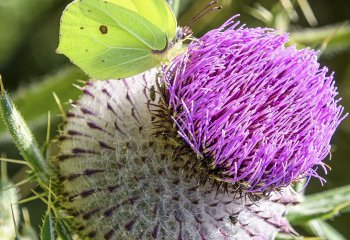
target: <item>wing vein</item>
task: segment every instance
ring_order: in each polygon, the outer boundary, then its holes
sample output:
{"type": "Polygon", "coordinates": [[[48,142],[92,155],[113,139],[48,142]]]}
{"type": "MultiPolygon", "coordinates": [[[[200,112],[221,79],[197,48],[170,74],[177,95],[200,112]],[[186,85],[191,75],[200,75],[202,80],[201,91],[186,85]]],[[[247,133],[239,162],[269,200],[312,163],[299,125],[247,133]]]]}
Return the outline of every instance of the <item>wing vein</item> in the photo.
{"type": "MultiPolygon", "coordinates": [[[[97,7],[99,6],[91,6],[93,7],[98,11],[103,14],[104,14],[110,18],[121,28],[133,36],[144,44],[151,49],[155,48],[154,47],[154,46],[151,46],[145,41],[140,37],[139,37],[137,33],[126,27],[122,24],[118,20],[108,13],[99,8],[97,7]]],[[[138,24],[142,25],[144,28],[148,30],[148,32],[152,35],[154,44],[155,46],[156,39],[156,37],[153,32],[149,29],[147,25],[143,24],[145,23],[141,21],[138,21],[138,24]]],[[[135,18],[134,19],[137,21],[135,18]]],[[[150,24],[152,24],[151,22],[150,24]]]]}

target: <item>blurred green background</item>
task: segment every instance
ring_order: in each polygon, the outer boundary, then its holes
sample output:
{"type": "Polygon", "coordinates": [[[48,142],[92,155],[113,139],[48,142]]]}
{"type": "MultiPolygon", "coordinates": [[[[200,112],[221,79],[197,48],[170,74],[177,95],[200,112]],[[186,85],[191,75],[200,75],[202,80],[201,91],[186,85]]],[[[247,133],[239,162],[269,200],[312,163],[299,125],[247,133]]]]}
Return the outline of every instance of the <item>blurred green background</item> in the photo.
{"type": "MultiPolygon", "coordinates": [[[[0,71],[4,84],[31,127],[40,143],[44,143],[46,138],[47,112],[51,111],[51,137],[57,133],[57,125],[61,120],[59,115],[60,111],[53,96],[52,91],[58,95],[65,109],[70,99],[75,99],[80,92],[71,85],[80,80],[87,80],[86,76],[70,64],[64,56],[54,53],[58,43],[59,20],[62,11],[69,1],[63,0],[0,0],[0,71]]],[[[251,0],[221,0],[223,10],[207,14],[192,26],[195,36],[199,36],[211,29],[220,25],[231,16],[240,14],[239,20],[249,26],[267,26],[290,32],[291,44],[295,43],[301,46],[309,46],[320,50],[320,60],[323,65],[327,65],[331,71],[336,71],[335,78],[346,113],[350,111],[350,22],[350,1],[342,0],[312,0],[308,2],[304,0],[263,0],[259,1],[251,0]]],[[[332,158],[328,164],[333,168],[327,177],[327,184],[321,187],[319,182],[312,181],[306,191],[310,193],[350,184],[350,118],[347,118],[341,125],[333,139],[332,158]]],[[[196,13],[200,12],[209,1],[205,0],[182,0],[175,10],[178,15],[179,25],[186,25],[196,13]]],[[[0,123],[0,152],[9,158],[21,159],[2,123],[0,123]]],[[[32,225],[39,226],[45,207],[39,200],[22,205],[30,210],[32,225]]],[[[331,221],[332,225],[336,227],[343,235],[350,239],[350,214],[344,214],[331,221]]],[[[10,177],[17,183],[26,177],[26,169],[19,165],[9,164],[8,169],[10,177]]],[[[22,197],[28,196],[33,185],[27,184],[20,187],[22,197]]]]}

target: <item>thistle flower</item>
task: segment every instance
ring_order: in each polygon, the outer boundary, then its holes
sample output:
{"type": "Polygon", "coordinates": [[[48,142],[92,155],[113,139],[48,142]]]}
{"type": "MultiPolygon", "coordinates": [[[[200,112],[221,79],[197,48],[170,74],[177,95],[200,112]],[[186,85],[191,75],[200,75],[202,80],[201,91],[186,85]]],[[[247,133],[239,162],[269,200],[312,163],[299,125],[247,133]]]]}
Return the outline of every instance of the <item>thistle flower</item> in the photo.
{"type": "Polygon", "coordinates": [[[330,140],[337,127],[342,120],[343,108],[338,105],[337,90],[334,85],[333,74],[329,74],[326,67],[321,68],[317,60],[317,52],[309,49],[297,50],[295,46],[284,46],[288,41],[288,34],[277,34],[274,30],[263,28],[249,28],[242,26],[232,18],[219,28],[207,33],[197,41],[193,41],[188,48],[188,52],[176,58],[165,71],[165,79],[168,89],[166,95],[169,107],[173,112],[173,118],[183,139],[198,156],[190,161],[200,164],[199,172],[207,171],[209,179],[251,193],[268,193],[275,189],[287,186],[293,182],[306,177],[316,177],[322,182],[326,181],[316,171],[318,166],[327,172],[326,164],[321,161],[330,153],[330,140]]]}
{"type": "Polygon", "coordinates": [[[67,115],[68,119],[59,139],[60,151],[52,162],[56,170],[61,205],[71,215],[76,231],[84,238],[105,239],[273,239],[277,232],[290,232],[290,227],[284,216],[287,204],[295,202],[295,196],[288,187],[292,182],[304,177],[314,176],[323,181],[317,174],[315,167],[320,166],[327,170],[322,160],[329,154],[331,137],[341,120],[343,108],[338,105],[337,94],[332,75],[327,75],[327,69],[318,67],[316,52],[308,49],[298,50],[294,47],[283,47],[289,38],[286,34],[279,35],[269,29],[239,27],[231,19],[220,28],[210,32],[200,39],[191,43],[186,53],[177,57],[164,71],[163,78],[158,79],[156,70],[120,81],[90,81],[83,89],[83,94],[67,115]],[[250,196],[270,195],[255,205],[249,199],[243,200],[237,192],[250,196]],[[219,187],[213,190],[213,184],[219,187]]]}
{"type": "Polygon", "coordinates": [[[284,189],[282,194],[273,194],[269,200],[262,200],[257,204],[242,200],[232,189],[227,192],[213,190],[211,183],[199,184],[195,178],[188,178],[189,170],[183,167],[183,163],[174,157],[174,146],[166,135],[156,137],[157,128],[154,114],[162,100],[157,91],[152,90],[156,85],[156,70],[146,74],[119,81],[91,81],[83,89],[83,94],[67,115],[68,120],[63,129],[59,140],[60,152],[51,160],[57,174],[57,191],[60,196],[60,204],[72,218],[74,229],[82,238],[97,239],[205,239],[211,240],[230,239],[274,239],[277,232],[287,232],[291,230],[285,217],[286,205],[295,201],[295,195],[288,189],[284,189]]]}

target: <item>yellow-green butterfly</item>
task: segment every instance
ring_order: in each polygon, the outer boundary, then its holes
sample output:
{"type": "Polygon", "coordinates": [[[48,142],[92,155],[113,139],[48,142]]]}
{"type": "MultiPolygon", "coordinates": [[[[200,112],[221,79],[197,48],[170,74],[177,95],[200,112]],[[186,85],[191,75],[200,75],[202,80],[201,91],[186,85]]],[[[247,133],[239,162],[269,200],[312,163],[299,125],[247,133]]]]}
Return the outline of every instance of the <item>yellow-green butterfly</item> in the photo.
{"type": "Polygon", "coordinates": [[[166,62],[168,58],[170,43],[182,33],[177,33],[177,25],[176,18],[165,0],[76,0],[67,6],[63,13],[61,20],[60,33],[60,41],[57,52],[66,55],[71,61],[82,69],[91,77],[98,79],[123,78],[135,75],[158,65],[162,62],[166,62]]]}

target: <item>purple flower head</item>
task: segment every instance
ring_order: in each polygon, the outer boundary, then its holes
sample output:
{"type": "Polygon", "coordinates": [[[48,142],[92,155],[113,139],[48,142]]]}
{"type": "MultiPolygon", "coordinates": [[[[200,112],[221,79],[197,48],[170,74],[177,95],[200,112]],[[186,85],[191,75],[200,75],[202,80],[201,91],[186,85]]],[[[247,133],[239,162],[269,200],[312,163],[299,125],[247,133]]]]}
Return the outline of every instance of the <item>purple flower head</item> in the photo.
{"type": "Polygon", "coordinates": [[[321,68],[317,60],[317,52],[309,49],[297,50],[295,46],[285,47],[288,38],[288,34],[277,34],[273,29],[239,27],[239,22],[234,22],[232,18],[221,27],[209,32],[197,41],[191,43],[186,54],[177,57],[165,71],[165,80],[168,86],[169,105],[173,110],[173,119],[177,126],[179,134],[196,153],[198,161],[208,169],[210,179],[238,186],[248,192],[262,192],[279,188],[305,177],[316,177],[325,182],[316,172],[318,165],[326,171],[326,167],[322,160],[330,153],[330,140],[337,127],[342,120],[343,109],[338,103],[337,90],[334,85],[333,74],[329,74],[326,67],[321,68]]]}

